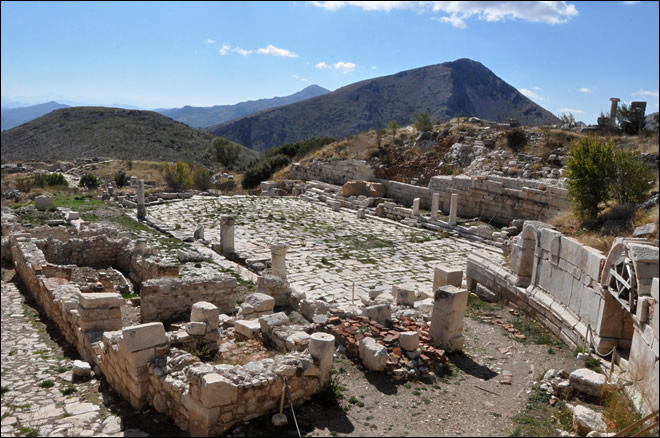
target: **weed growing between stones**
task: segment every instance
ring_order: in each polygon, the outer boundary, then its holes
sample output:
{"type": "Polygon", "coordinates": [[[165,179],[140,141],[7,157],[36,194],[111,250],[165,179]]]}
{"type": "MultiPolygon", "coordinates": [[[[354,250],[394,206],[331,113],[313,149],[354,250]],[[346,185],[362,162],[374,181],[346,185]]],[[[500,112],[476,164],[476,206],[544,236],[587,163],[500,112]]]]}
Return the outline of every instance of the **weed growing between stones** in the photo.
{"type": "Polygon", "coordinates": [[[567,409],[564,403],[560,401],[552,408],[550,404],[550,394],[535,387],[534,391],[530,394],[524,411],[514,417],[515,428],[509,436],[513,437],[530,436],[558,436],[559,430],[569,431],[572,425],[572,415],[571,411],[567,409]]]}
{"type": "Polygon", "coordinates": [[[41,388],[50,388],[54,386],[56,384],[51,380],[45,380],[41,382],[37,385],[41,388]]]}
{"type": "Polygon", "coordinates": [[[521,332],[527,338],[522,340],[518,338],[513,338],[523,343],[528,341],[537,344],[561,347],[563,344],[561,340],[540,324],[535,321],[520,317],[516,317],[513,322],[513,327],[521,332]]]}

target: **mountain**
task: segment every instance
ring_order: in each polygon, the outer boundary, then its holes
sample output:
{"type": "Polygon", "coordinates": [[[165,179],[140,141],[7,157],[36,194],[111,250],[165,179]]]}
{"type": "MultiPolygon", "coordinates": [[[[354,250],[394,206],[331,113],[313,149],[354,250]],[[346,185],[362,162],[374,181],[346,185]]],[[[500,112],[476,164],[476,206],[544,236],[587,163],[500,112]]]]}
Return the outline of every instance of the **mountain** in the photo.
{"type": "Polygon", "coordinates": [[[0,106],[4,109],[18,108],[23,107],[30,106],[30,104],[23,103],[15,100],[4,97],[0,97],[0,106]]]}
{"type": "Polygon", "coordinates": [[[4,108],[1,109],[1,129],[3,130],[12,128],[35,119],[56,109],[65,108],[69,106],[52,101],[46,103],[30,106],[10,109],[4,108]]]}
{"type": "MultiPolygon", "coordinates": [[[[214,136],[210,134],[190,127],[155,112],[99,107],[73,107],[53,111],[32,121],[1,133],[1,161],[36,160],[70,160],[82,157],[104,157],[118,159],[173,161],[179,160],[210,164],[209,152],[214,136]]],[[[239,157],[239,164],[246,163],[259,156],[255,151],[242,147],[239,157]]]]}
{"type": "Polygon", "coordinates": [[[504,122],[510,119],[516,119],[527,126],[548,123],[560,123],[556,117],[527,98],[480,63],[467,59],[460,59],[455,61],[404,71],[393,75],[361,81],[341,88],[327,94],[300,102],[264,111],[210,127],[205,130],[262,152],[285,143],[293,143],[317,136],[327,136],[340,138],[373,128],[385,128],[390,120],[396,120],[402,125],[414,122],[414,113],[428,111],[434,121],[445,121],[457,116],[473,116],[483,119],[504,122]]]}
{"type": "Polygon", "coordinates": [[[165,109],[159,109],[155,111],[196,128],[202,128],[237,118],[263,110],[279,106],[286,105],[329,93],[329,90],[316,85],[310,85],[302,90],[289,96],[265,99],[243,102],[232,105],[218,105],[210,107],[199,107],[185,106],[181,108],[165,109]]]}

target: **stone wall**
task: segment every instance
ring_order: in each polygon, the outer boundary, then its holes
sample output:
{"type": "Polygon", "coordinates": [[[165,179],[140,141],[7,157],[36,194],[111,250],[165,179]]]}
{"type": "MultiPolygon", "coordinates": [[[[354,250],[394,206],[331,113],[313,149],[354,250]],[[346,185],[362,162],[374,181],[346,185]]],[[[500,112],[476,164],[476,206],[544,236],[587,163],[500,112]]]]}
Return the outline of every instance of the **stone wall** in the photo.
{"type": "Polygon", "coordinates": [[[200,301],[207,301],[217,306],[220,312],[230,314],[235,312],[236,302],[236,279],[231,277],[213,276],[214,277],[190,278],[158,278],[145,281],[141,284],[140,293],[140,302],[141,314],[143,322],[158,321],[170,321],[178,319],[187,320],[193,304],[200,301]]]}
{"type": "Polygon", "coordinates": [[[609,354],[615,346],[620,351],[629,351],[629,371],[650,407],[658,408],[658,364],[657,283],[658,267],[658,248],[636,240],[618,238],[607,257],[600,252],[556,231],[546,224],[526,221],[521,234],[513,239],[508,267],[494,260],[490,256],[476,252],[468,255],[466,271],[469,288],[488,299],[509,301],[538,319],[570,345],[583,346],[586,338],[599,354],[609,354]],[[636,270],[639,297],[635,313],[631,312],[626,303],[620,302],[610,288],[610,268],[626,258],[630,258],[640,269],[636,270]]]}
{"type": "Polygon", "coordinates": [[[414,198],[420,198],[421,208],[431,209],[433,193],[440,193],[440,209],[449,213],[452,192],[458,194],[458,215],[464,217],[484,217],[496,223],[507,225],[514,219],[525,219],[547,221],[560,212],[570,208],[567,189],[559,186],[548,185],[535,180],[494,176],[471,177],[463,175],[451,176],[433,176],[427,188],[393,181],[376,179],[371,168],[364,160],[335,160],[333,161],[315,161],[305,166],[293,164],[289,178],[307,180],[319,180],[333,184],[342,185],[350,180],[361,179],[381,182],[387,186],[387,197],[403,205],[412,205],[414,198]]]}

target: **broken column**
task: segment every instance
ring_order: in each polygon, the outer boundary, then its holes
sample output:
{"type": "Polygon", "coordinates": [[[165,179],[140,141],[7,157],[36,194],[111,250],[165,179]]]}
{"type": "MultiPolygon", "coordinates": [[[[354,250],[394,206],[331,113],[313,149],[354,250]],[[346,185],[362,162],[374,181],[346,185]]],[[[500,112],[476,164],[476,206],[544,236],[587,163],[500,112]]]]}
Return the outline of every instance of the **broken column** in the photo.
{"type": "Polygon", "coordinates": [[[221,237],[222,255],[226,257],[234,253],[235,252],[234,243],[234,226],[235,220],[234,216],[230,215],[223,215],[220,220],[221,224],[221,237]]]}
{"type": "Polygon", "coordinates": [[[144,191],[144,180],[142,179],[138,181],[137,196],[137,216],[138,220],[144,220],[146,217],[146,211],[144,191]]]}
{"type": "Polygon", "coordinates": [[[441,348],[449,352],[462,350],[464,341],[463,333],[463,323],[464,315],[467,305],[468,291],[449,285],[438,288],[434,294],[434,302],[429,333],[432,344],[436,347],[441,348]]]}
{"type": "Polygon", "coordinates": [[[448,285],[452,285],[460,288],[462,284],[462,280],[463,272],[460,268],[455,268],[444,265],[438,265],[434,270],[433,289],[431,290],[436,291],[440,287],[448,285]]]}
{"type": "Polygon", "coordinates": [[[440,194],[438,193],[433,193],[432,200],[431,219],[434,220],[438,220],[438,214],[440,199],[440,194]]]}
{"type": "Polygon", "coordinates": [[[419,216],[420,202],[420,198],[416,198],[413,200],[412,213],[415,216],[419,216]]]}
{"type": "Polygon", "coordinates": [[[285,258],[288,247],[285,243],[278,243],[271,246],[272,262],[272,275],[279,277],[286,280],[287,276],[287,272],[286,267],[285,258]]]}
{"type": "Polygon", "coordinates": [[[321,386],[323,387],[329,383],[333,362],[333,357],[335,346],[335,337],[327,333],[317,332],[312,334],[309,340],[308,348],[310,353],[314,359],[319,361],[319,367],[321,371],[321,386]]]}
{"type": "Polygon", "coordinates": [[[610,116],[611,126],[612,128],[616,127],[616,115],[617,111],[618,103],[621,99],[613,97],[611,98],[610,99],[611,103],[610,116]]]}
{"type": "Polygon", "coordinates": [[[458,194],[452,194],[451,197],[450,206],[449,225],[454,226],[456,225],[457,210],[458,194]]]}

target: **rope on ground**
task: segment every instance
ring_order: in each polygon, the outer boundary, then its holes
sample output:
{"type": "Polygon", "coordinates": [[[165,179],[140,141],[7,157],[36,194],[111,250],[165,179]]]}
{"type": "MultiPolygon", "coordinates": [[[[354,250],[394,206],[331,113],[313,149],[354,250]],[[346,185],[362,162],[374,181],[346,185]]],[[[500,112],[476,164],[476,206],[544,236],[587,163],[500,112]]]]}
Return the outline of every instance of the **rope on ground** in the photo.
{"type": "Polygon", "coordinates": [[[297,431],[299,437],[301,437],[300,429],[299,428],[295,414],[293,406],[292,399],[291,401],[290,389],[288,385],[288,380],[289,379],[285,378],[285,384],[287,391],[286,390],[292,413],[292,414],[297,431]]]}

